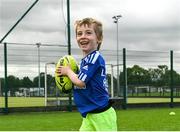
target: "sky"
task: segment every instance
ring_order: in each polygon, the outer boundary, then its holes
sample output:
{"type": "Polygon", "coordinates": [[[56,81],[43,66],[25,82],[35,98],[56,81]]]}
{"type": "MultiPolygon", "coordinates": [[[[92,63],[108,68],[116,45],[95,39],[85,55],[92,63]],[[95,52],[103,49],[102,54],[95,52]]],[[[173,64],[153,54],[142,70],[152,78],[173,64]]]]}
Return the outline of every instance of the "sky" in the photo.
{"type": "MultiPolygon", "coordinates": [[[[180,50],[180,0],[106,0],[108,1],[100,0],[70,0],[70,16],[72,48],[73,47],[77,48],[77,44],[75,39],[74,28],[74,22],[79,19],[86,17],[92,17],[102,22],[104,31],[103,30],[104,37],[102,49],[109,49],[116,50],[117,44],[117,25],[113,21],[112,17],[116,15],[122,15],[118,23],[118,27],[119,49],[126,48],[132,50],[157,50],[159,51],[180,50]]],[[[3,42],[26,43],[36,43],[38,42],[52,44],[60,44],[67,45],[66,17],[67,11],[66,0],[40,0],[11,33],[3,42]]],[[[0,40],[30,6],[35,0],[0,0],[0,40]]]]}
{"type": "MultiPolygon", "coordinates": [[[[146,55],[153,58],[149,61],[155,65],[155,63],[159,64],[164,63],[163,59],[165,55],[165,64],[169,65],[169,51],[172,50],[180,52],[180,0],[70,0],[70,15],[71,37],[71,45],[74,52],[80,54],[78,50],[75,50],[78,48],[75,37],[74,26],[75,21],[87,17],[95,18],[103,23],[103,34],[104,36],[101,51],[106,53],[105,59],[109,61],[113,60],[116,64],[117,36],[117,26],[112,18],[114,15],[122,15],[118,22],[118,40],[119,49],[126,48],[127,50],[144,51],[159,51],[166,52],[160,59],[156,57],[161,55],[150,52],[146,55]],[[109,55],[114,55],[113,57],[109,55]]],[[[67,0],[39,0],[37,4],[32,9],[24,18],[6,38],[3,42],[16,43],[34,44],[38,43],[51,45],[58,44],[67,46],[67,0]]],[[[32,4],[36,0],[0,0],[0,39],[4,38],[3,37],[32,4]]],[[[8,64],[12,67],[8,69],[10,73],[16,72],[20,74],[27,70],[27,68],[22,69],[21,65],[25,66],[26,65],[25,61],[29,60],[28,67],[28,73],[33,73],[37,74],[37,47],[32,47],[35,49],[23,49],[23,45],[19,50],[14,50],[14,52],[22,53],[19,59],[17,53],[14,57],[15,53],[11,53],[12,55],[8,64]],[[28,55],[28,50],[34,54],[33,58],[29,58],[33,55],[28,55]],[[24,54],[27,54],[25,57],[24,54]]],[[[64,49],[52,49],[44,53],[44,57],[53,52],[54,57],[56,55],[55,51],[64,53],[64,49]]],[[[51,61],[51,58],[45,57],[40,60],[45,62],[40,65],[44,69],[44,63],[51,61]]],[[[3,49],[1,44],[0,47],[0,61],[3,61],[3,49]]],[[[131,63],[134,64],[138,61],[142,61],[137,57],[139,56],[131,55],[129,56],[137,58],[131,63]]],[[[177,63],[176,67],[179,67],[179,57],[175,58],[177,63]]],[[[141,63],[151,66],[146,61],[147,57],[141,63]]],[[[4,73],[1,67],[0,73],[4,73]]],[[[178,54],[175,56],[180,56],[180,55],[178,54]]],[[[180,69],[176,69],[180,72],[180,69]]]]}

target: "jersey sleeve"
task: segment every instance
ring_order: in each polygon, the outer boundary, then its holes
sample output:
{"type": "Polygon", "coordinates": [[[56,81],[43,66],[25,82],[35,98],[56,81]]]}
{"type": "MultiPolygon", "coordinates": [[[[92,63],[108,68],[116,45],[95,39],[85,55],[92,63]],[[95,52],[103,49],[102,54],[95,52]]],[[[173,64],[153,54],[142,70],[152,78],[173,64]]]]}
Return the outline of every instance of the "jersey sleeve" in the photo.
{"type": "Polygon", "coordinates": [[[98,62],[99,54],[95,54],[94,57],[91,58],[85,65],[80,68],[80,73],[79,71],[78,77],[79,79],[86,83],[91,79],[99,67],[100,65],[98,62]]]}

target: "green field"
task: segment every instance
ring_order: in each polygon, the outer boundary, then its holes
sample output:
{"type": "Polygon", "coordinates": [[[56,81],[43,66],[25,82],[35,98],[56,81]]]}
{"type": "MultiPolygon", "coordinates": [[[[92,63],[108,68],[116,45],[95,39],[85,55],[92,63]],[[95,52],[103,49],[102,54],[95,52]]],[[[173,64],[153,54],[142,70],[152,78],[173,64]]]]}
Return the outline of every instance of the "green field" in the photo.
{"type": "MultiPolygon", "coordinates": [[[[137,98],[128,98],[128,103],[161,103],[170,102],[170,98],[139,98],[135,97],[137,98]]],[[[174,102],[180,102],[180,98],[174,98],[174,102]]]]}
{"type": "MultiPolygon", "coordinates": [[[[8,106],[11,107],[26,107],[41,106],[45,106],[45,99],[42,97],[8,97],[8,106]]],[[[170,102],[170,98],[128,98],[128,103],[157,103],[166,102],[170,102]]],[[[4,107],[4,97],[0,97],[0,107],[4,107]]],[[[180,102],[180,98],[174,98],[174,102],[180,102]]],[[[57,98],[47,98],[50,100],[54,100],[57,98]]],[[[68,99],[68,98],[69,97],[65,98],[68,99]]]]}
{"type": "MultiPolygon", "coordinates": [[[[3,131],[36,131],[52,131],[56,130],[61,131],[77,131],[81,124],[82,119],[79,113],[77,112],[35,112],[33,113],[10,113],[9,115],[5,115],[1,114],[0,117],[0,130],[3,131]]],[[[180,108],[157,108],[153,109],[137,109],[119,110],[115,111],[117,112],[118,122],[117,120],[118,126],[118,130],[121,131],[180,131],[180,108]],[[171,116],[170,117],[169,112],[173,111],[177,113],[176,114],[175,116],[171,116]]]]}
{"type": "MultiPolygon", "coordinates": [[[[41,97],[8,97],[8,106],[11,107],[26,107],[41,106],[45,106],[45,101],[44,101],[45,99],[41,97]]],[[[4,101],[5,103],[4,99],[5,101],[4,97],[0,97],[0,107],[3,106],[4,106],[4,101]]]]}

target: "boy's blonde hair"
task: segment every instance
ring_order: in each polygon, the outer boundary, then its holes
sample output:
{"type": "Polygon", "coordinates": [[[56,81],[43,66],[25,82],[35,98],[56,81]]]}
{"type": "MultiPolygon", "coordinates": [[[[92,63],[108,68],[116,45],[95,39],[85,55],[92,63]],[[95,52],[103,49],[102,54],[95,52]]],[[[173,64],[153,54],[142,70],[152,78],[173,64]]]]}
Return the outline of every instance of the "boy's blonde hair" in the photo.
{"type": "Polygon", "coordinates": [[[102,42],[103,37],[102,24],[102,23],[92,18],[85,18],[81,20],[77,20],[75,23],[75,27],[76,37],[77,35],[77,31],[78,27],[82,26],[83,25],[87,25],[88,27],[92,25],[93,25],[94,29],[95,32],[98,40],[98,45],[97,50],[99,50],[102,42]]]}

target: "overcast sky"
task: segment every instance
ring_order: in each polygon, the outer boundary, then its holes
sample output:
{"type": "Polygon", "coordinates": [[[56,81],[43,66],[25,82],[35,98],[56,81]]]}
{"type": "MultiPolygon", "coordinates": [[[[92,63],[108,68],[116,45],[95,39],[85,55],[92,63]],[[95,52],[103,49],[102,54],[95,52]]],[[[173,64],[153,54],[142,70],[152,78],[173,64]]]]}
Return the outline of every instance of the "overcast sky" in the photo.
{"type": "MultiPolygon", "coordinates": [[[[116,50],[117,44],[116,24],[113,21],[112,17],[116,15],[123,15],[119,20],[119,29],[118,27],[119,35],[119,49],[126,48],[129,50],[162,51],[166,51],[165,56],[165,64],[163,58],[160,59],[156,56],[160,56],[158,51],[158,55],[153,52],[147,52],[148,56],[153,58],[148,62],[140,60],[136,54],[131,55],[131,60],[133,56],[137,59],[130,63],[137,64],[138,60],[147,66],[151,66],[151,61],[155,67],[156,62],[169,65],[169,50],[175,50],[180,52],[180,0],[70,0],[71,40],[74,53],[81,54],[75,48],[77,48],[74,31],[74,23],[77,19],[81,19],[85,17],[92,17],[102,22],[104,31],[104,36],[102,48],[102,52],[107,52],[107,50],[116,50]]],[[[35,44],[39,42],[43,44],[59,44],[67,45],[66,25],[67,11],[66,0],[39,0],[38,2],[26,16],[8,36],[3,42],[20,43],[35,44]]],[[[8,52],[13,55],[8,57],[8,66],[12,66],[8,70],[8,74],[24,74],[18,76],[26,76],[24,75],[32,76],[37,75],[37,47],[35,46],[27,49],[28,45],[23,51],[24,46],[20,47],[16,46],[15,49],[8,52]],[[28,61],[28,71],[25,66],[28,61]]],[[[0,40],[25,12],[32,4],[36,0],[0,0],[0,40]]],[[[46,47],[53,57],[48,58],[46,52],[41,52],[41,68],[44,68],[44,63],[52,61],[56,62],[61,55],[59,54],[66,54],[65,48],[56,49],[55,47],[50,48],[46,47]]],[[[106,60],[111,61],[116,61],[116,52],[108,51],[105,57],[106,60]]],[[[175,59],[177,63],[175,66],[176,70],[180,72],[179,65],[179,54],[177,54],[175,59]]],[[[3,51],[2,45],[0,45],[0,61],[2,61],[3,51]]],[[[0,73],[3,73],[3,68],[1,68],[0,73]]],[[[147,57],[142,59],[144,60],[148,59],[147,57]]],[[[44,69],[40,70],[44,72],[44,69]]],[[[0,74],[1,77],[4,74],[0,74]]]]}
{"type": "MultiPolygon", "coordinates": [[[[71,28],[72,43],[72,47],[78,47],[74,36],[74,24],[75,20],[84,18],[85,17],[91,17],[95,18],[99,20],[103,23],[104,33],[104,38],[103,42],[102,49],[108,49],[110,48],[116,50],[116,25],[113,21],[112,16],[121,14],[123,16],[119,20],[119,47],[134,50],[161,50],[165,51],[174,50],[180,50],[180,0],[105,0],[70,0],[71,28]]],[[[67,44],[66,25],[66,0],[40,0],[22,21],[18,25],[12,32],[4,41],[8,42],[33,43],[41,42],[42,43],[67,44]]],[[[30,6],[35,0],[0,0],[0,40],[15,23],[30,6]]]]}

